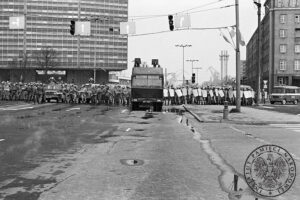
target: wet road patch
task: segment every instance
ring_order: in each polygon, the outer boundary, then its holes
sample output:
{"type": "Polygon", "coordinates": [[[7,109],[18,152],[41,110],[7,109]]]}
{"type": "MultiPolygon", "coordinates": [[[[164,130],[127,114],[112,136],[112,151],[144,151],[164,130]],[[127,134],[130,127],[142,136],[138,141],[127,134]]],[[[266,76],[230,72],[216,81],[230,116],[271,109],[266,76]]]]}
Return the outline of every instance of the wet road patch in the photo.
{"type": "Polygon", "coordinates": [[[139,159],[122,159],[120,160],[121,164],[128,166],[140,166],[144,164],[144,161],[139,159]]]}

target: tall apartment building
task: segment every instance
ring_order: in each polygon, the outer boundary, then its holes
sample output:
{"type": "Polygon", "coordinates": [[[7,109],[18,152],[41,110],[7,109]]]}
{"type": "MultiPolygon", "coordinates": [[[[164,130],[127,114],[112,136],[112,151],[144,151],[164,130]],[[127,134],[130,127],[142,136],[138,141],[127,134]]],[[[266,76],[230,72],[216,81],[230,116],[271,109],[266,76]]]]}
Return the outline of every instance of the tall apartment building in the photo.
{"type": "Polygon", "coordinates": [[[119,23],[128,19],[128,0],[65,0],[61,1],[53,0],[0,0],[0,80],[21,81],[27,82],[40,80],[46,77],[45,73],[52,76],[59,76],[67,82],[84,83],[96,74],[96,81],[100,83],[108,81],[108,75],[109,71],[118,71],[127,69],[127,36],[120,35],[119,23]],[[80,21],[90,21],[90,25],[91,32],[90,36],[78,36],[70,34],[70,28],[71,20],[80,21]],[[56,52],[56,58],[54,63],[45,70],[37,60],[38,55],[40,54],[42,49],[48,47],[56,52]],[[11,17],[25,16],[25,29],[12,29],[10,21],[11,17]]]}
{"type": "MultiPolygon", "coordinates": [[[[300,86],[300,0],[266,0],[264,5],[265,9],[265,15],[261,22],[261,53],[260,57],[262,78],[261,81],[261,89],[263,85],[263,80],[268,80],[268,89],[271,89],[275,85],[282,84],[300,86]]],[[[247,44],[246,54],[246,64],[247,84],[251,85],[253,88],[257,88],[258,62],[258,34],[257,29],[247,44]]]]}

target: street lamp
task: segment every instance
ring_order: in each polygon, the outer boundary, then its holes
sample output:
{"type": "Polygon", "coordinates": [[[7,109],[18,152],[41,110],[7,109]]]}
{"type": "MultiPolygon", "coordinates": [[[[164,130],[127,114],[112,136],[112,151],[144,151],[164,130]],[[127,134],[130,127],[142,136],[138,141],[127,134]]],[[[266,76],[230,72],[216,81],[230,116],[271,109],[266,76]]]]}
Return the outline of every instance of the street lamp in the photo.
{"type": "Polygon", "coordinates": [[[257,0],[253,1],[256,6],[257,6],[258,10],[257,14],[258,16],[258,30],[257,35],[258,33],[257,42],[257,49],[258,47],[257,56],[258,61],[257,72],[257,87],[256,104],[257,104],[261,101],[260,96],[261,77],[261,61],[260,56],[261,52],[260,43],[260,36],[261,28],[260,24],[261,18],[261,5],[260,0],[257,0]]]}
{"type": "Polygon", "coordinates": [[[184,57],[184,51],[185,47],[190,47],[193,45],[185,44],[179,44],[181,45],[178,44],[174,46],[177,47],[182,47],[183,51],[183,86],[185,82],[184,71],[184,60],[185,62],[184,57]]]}
{"type": "Polygon", "coordinates": [[[185,61],[190,62],[192,63],[192,74],[193,72],[193,68],[194,70],[193,65],[194,62],[198,62],[200,60],[194,59],[190,59],[185,61]]]}

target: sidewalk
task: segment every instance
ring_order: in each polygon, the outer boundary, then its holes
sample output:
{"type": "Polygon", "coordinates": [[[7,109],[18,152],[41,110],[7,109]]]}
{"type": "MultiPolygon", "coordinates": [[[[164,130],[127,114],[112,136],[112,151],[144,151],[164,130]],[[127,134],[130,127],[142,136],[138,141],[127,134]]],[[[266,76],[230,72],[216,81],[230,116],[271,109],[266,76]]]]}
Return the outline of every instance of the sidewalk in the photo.
{"type": "MultiPolygon", "coordinates": [[[[240,123],[243,124],[270,124],[270,123],[274,124],[285,123],[289,124],[300,123],[300,116],[292,114],[280,113],[275,111],[263,110],[256,109],[252,107],[241,107],[241,113],[228,113],[228,120],[223,120],[223,113],[224,105],[184,105],[183,107],[189,112],[193,115],[198,118],[199,121],[208,123],[211,122],[240,123]]],[[[229,106],[229,111],[236,107],[234,106],[229,106]]]]}

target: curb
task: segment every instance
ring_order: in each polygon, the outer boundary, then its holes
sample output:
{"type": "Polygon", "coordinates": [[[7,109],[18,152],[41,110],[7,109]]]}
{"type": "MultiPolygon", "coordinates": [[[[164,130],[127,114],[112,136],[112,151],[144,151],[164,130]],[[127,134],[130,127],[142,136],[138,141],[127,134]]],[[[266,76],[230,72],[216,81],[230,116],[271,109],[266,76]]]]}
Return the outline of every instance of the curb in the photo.
{"type": "Polygon", "coordinates": [[[222,119],[218,120],[206,120],[202,118],[201,118],[196,114],[190,110],[184,105],[182,105],[186,111],[190,113],[198,121],[202,123],[224,123],[233,124],[250,125],[259,125],[276,124],[300,124],[300,121],[250,121],[232,120],[226,120],[222,119]]]}

